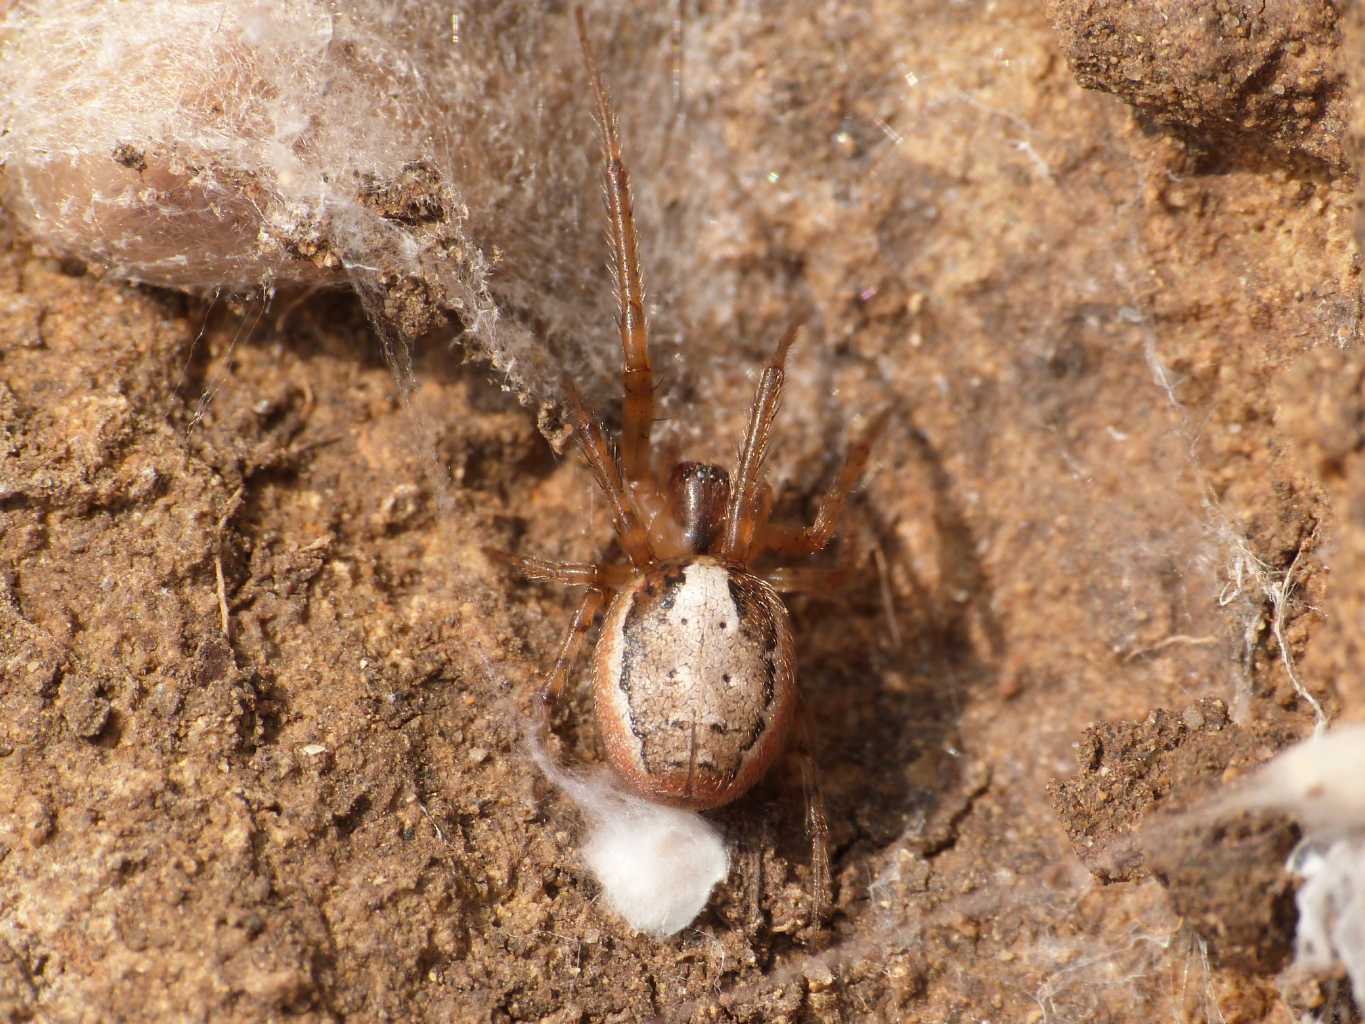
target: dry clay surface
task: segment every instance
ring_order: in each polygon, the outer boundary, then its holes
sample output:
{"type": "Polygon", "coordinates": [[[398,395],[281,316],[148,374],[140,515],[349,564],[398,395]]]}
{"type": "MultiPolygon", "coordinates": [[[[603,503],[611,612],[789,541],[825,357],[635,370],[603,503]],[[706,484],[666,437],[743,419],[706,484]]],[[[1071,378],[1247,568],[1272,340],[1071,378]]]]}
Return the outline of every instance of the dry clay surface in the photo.
{"type": "MultiPolygon", "coordinates": [[[[851,525],[869,572],[838,602],[794,599],[802,691],[814,714],[833,869],[829,926],[813,926],[801,785],[787,766],[715,819],[733,844],[733,871],[694,925],[669,941],[635,935],[607,912],[576,854],[577,812],[535,769],[524,745],[536,685],[568,621],[571,595],[511,579],[481,553],[485,545],[582,560],[608,551],[609,521],[577,459],[555,455],[502,376],[436,337],[418,341],[412,389],[398,388],[359,303],[340,292],[208,299],[120,283],[9,220],[0,259],[0,1011],[2,1020],[806,1021],[1286,1021],[1309,1009],[1350,1020],[1340,979],[1282,975],[1292,943],[1292,881],[1278,869],[1296,835],[1286,821],[1247,818],[1193,832],[1162,821],[1310,730],[1314,714],[1287,669],[1332,717],[1365,718],[1365,463],[1352,130],[1361,30],[1327,3],[928,2],[776,9],[726,4],[688,13],[681,109],[675,106],[668,20],[630,22],[593,10],[637,180],[668,443],[704,459],[731,457],[759,363],[792,314],[805,315],[770,465],[784,516],[805,518],[864,418],[892,409],[851,525]]],[[[503,294],[499,314],[527,331],[568,321],[600,324],[589,337],[547,337],[546,346],[615,422],[613,313],[592,171],[596,144],[568,16],[554,11],[536,23],[538,60],[508,65],[528,104],[559,112],[560,130],[534,160],[574,171],[534,226],[471,210],[498,297],[498,261],[555,286],[503,294]]],[[[581,686],[556,717],[558,757],[586,762],[600,755],[581,686]]]]}

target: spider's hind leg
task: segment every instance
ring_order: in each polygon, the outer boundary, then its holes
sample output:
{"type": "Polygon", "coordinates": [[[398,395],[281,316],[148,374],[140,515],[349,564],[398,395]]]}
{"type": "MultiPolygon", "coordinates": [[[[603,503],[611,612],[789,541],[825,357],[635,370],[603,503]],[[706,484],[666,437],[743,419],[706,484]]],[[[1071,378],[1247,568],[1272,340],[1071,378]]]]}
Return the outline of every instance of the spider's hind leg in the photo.
{"type": "Polygon", "coordinates": [[[539,695],[543,717],[547,720],[551,709],[563,691],[586,638],[606,601],[607,593],[598,589],[588,589],[577,609],[559,649],[555,663],[542,685],[539,695]]]}
{"type": "Polygon", "coordinates": [[[872,447],[887,423],[891,410],[886,408],[871,421],[848,452],[837,477],[821,501],[814,523],[804,528],[774,525],[767,526],[756,539],[755,548],[759,553],[770,552],[788,558],[805,557],[822,551],[834,537],[848,498],[862,480],[872,447]]]}
{"type": "Polygon", "coordinates": [[[762,574],[763,578],[780,593],[798,593],[835,598],[860,575],[854,563],[830,567],[818,566],[776,567],[762,574]]]}
{"type": "Polygon", "coordinates": [[[809,711],[803,706],[799,711],[793,754],[800,770],[805,808],[805,825],[811,844],[810,867],[810,927],[818,932],[824,929],[833,901],[833,891],[829,855],[829,830],[821,787],[818,778],[809,711]]]}
{"type": "Polygon", "coordinates": [[[485,554],[493,560],[509,566],[528,579],[588,588],[561,643],[554,665],[540,688],[540,701],[544,715],[548,717],[549,710],[562,692],[588,634],[607,600],[610,591],[626,584],[635,575],[629,565],[604,565],[586,562],[563,562],[514,555],[497,549],[485,548],[485,554]]]}

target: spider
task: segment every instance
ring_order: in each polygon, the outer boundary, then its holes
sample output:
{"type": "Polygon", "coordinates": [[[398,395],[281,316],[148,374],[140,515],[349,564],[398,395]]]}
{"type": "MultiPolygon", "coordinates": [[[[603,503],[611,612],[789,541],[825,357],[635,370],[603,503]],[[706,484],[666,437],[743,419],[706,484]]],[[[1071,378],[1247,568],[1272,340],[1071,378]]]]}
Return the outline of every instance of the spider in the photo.
{"type": "Polygon", "coordinates": [[[565,687],[588,633],[601,617],[601,628],[591,660],[596,722],[611,766],[629,788],[646,799],[693,810],[708,810],[734,801],[756,784],[788,743],[798,703],[792,625],[780,592],[826,593],[848,582],[850,567],[756,567],[768,555],[802,558],[822,551],[833,538],[846,500],[859,482],[886,414],[878,415],[852,448],[810,526],[783,526],[768,521],[774,498],[762,472],[783,385],[785,361],[800,324],[786,330],[761,374],[734,472],[702,462],[680,461],[661,479],[650,447],[655,398],[629,173],[623,160],[619,129],[581,11],[574,11],[596,109],[604,158],[604,193],[624,359],[623,426],[618,460],[597,417],[588,411],[571,381],[564,382],[567,418],[576,444],[607,501],[617,539],[629,563],[559,562],[488,551],[527,578],[587,588],[540,693],[545,718],[565,687]]]}

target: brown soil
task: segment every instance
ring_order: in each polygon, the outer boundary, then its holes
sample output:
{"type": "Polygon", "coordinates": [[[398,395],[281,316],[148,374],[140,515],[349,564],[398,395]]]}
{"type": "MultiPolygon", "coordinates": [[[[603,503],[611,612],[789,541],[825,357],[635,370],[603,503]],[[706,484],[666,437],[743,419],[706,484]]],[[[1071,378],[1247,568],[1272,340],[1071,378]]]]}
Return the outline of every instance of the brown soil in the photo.
{"type": "MultiPolygon", "coordinates": [[[[734,450],[756,365],[794,311],[806,314],[771,463],[786,516],[807,516],[863,415],[893,408],[851,530],[871,555],[865,582],[838,602],[792,601],[831,830],[834,914],[827,930],[812,928],[801,785],[787,768],[715,818],[735,844],[735,869],[694,926],[667,942],[635,935],[605,910],[575,852],[578,814],[533,768],[524,745],[535,686],[567,622],[572,596],[511,580],[481,553],[485,545],[576,559],[604,553],[610,526],[581,466],[556,456],[498,376],[430,337],[417,348],[412,392],[399,389],[357,301],[338,293],[225,303],[121,284],[9,224],[0,260],[0,1012],[4,1020],[938,1021],[1277,1021],[1341,997],[1337,979],[1281,978],[1293,923],[1286,822],[1249,818],[1193,831],[1170,818],[1312,727],[1287,666],[1334,718],[1365,718],[1365,445],[1353,138],[1362,30],[1327,2],[1211,3],[1161,32],[1141,28],[1169,5],[1054,0],[1049,14],[1019,2],[887,4],[778,17],[710,4],[688,27],[688,163],[644,144],[635,163],[670,443],[718,461],[734,450]]],[[[565,285],[545,301],[601,320],[597,335],[553,343],[594,398],[609,396],[615,339],[593,200],[545,211],[555,235],[583,234],[586,290],[565,285]]],[[[667,27],[654,22],[603,49],[651,85],[619,95],[627,138],[669,106],[667,27]]],[[[387,308],[411,334],[445,325],[450,313],[420,281],[394,281],[387,308]]],[[[573,65],[543,87],[566,114],[563,152],[594,151],[573,65]]],[[[366,182],[369,201],[423,223],[428,167],[405,182],[366,182]]],[[[597,756],[582,693],[556,719],[565,759],[597,756]]],[[[533,277],[536,250],[523,226],[478,240],[533,277]]],[[[503,314],[530,328],[556,319],[521,292],[503,314]]]]}

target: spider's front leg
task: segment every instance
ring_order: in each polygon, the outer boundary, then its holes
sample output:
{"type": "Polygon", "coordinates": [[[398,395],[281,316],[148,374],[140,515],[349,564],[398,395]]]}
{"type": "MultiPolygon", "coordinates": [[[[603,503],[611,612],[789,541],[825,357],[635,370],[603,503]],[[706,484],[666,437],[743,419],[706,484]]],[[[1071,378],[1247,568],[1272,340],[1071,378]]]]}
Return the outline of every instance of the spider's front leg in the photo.
{"type": "Polygon", "coordinates": [[[743,564],[751,560],[751,546],[755,535],[765,523],[772,502],[763,482],[763,469],[774,420],[778,410],[785,376],[785,360],[800,328],[800,322],[792,324],[780,339],[770,361],[761,374],[752,405],[748,424],[732,479],[729,500],[718,551],[719,556],[727,560],[743,564]]]}
{"type": "Polygon", "coordinates": [[[629,172],[623,158],[618,122],[588,36],[582,8],[574,10],[580,39],[589,73],[602,139],[604,168],[603,191],[608,217],[608,229],[618,305],[618,324],[623,354],[623,424],[621,440],[621,462],[624,479],[632,485],[646,481],[649,490],[658,491],[651,460],[651,433],[654,416],[654,382],[649,356],[644,290],[639,264],[637,237],[629,172]]]}

